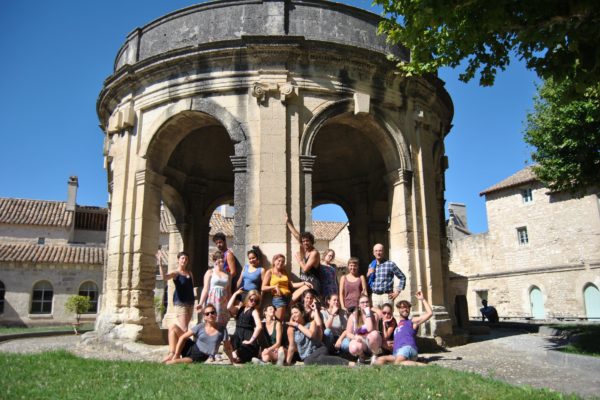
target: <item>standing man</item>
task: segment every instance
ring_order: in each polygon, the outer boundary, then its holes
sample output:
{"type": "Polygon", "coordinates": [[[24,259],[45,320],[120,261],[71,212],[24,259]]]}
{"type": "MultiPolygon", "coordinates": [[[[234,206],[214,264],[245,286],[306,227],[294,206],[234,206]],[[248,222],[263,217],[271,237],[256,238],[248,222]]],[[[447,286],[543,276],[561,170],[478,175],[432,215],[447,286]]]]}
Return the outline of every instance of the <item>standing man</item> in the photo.
{"type": "Polygon", "coordinates": [[[406,281],[406,277],[397,265],[392,261],[384,259],[384,246],[378,243],[373,248],[373,254],[375,258],[368,267],[367,278],[372,291],[372,302],[373,306],[381,308],[386,303],[393,302],[405,287],[406,281]],[[399,286],[393,290],[394,276],[398,277],[399,281],[399,286]]]}
{"type": "Polygon", "coordinates": [[[239,263],[232,251],[228,249],[225,234],[221,232],[217,232],[213,237],[213,241],[219,251],[223,252],[223,259],[224,261],[223,270],[228,273],[231,277],[231,294],[236,290],[235,286],[238,280],[239,276],[238,265],[239,263]]]}

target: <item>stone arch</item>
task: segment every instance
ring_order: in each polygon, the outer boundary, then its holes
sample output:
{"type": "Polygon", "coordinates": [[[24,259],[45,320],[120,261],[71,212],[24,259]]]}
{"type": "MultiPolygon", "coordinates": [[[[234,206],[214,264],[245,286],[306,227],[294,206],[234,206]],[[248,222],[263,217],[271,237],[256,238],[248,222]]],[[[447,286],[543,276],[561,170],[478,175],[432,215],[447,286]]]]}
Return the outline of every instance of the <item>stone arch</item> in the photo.
{"type": "MultiPolygon", "coordinates": [[[[402,132],[398,126],[384,117],[384,113],[378,106],[372,106],[372,113],[370,115],[373,120],[379,127],[384,138],[384,143],[390,145],[396,151],[390,152],[386,151],[382,151],[388,169],[400,169],[412,171],[412,165],[409,146],[402,132]]],[[[314,141],[318,133],[325,124],[334,117],[347,113],[354,113],[354,103],[353,99],[344,99],[325,104],[315,110],[313,117],[308,122],[300,141],[300,153],[303,155],[312,155],[314,141]]]]}
{"type": "Polygon", "coordinates": [[[160,173],[166,164],[170,155],[175,148],[186,136],[193,129],[195,124],[214,124],[215,122],[223,127],[234,145],[236,156],[246,156],[246,143],[247,137],[244,129],[241,124],[228,110],[208,98],[182,100],[167,107],[162,111],[148,129],[150,138],[140,153],[150,164],[152,169],[160,173]],[[181,129],[186,127],[189,129],[181,129]]]}
{"type": "Polygon", "coordinates": [[[405,137],[392,117],[376,105],[371,105],[370,114],[354,114],[354,99],[343,99],[338,101],[327,103],[318,108],[307,125],[300,142],[300,152],[305,159],[315,160],[311,168],[304,170],[305,187],[311,187],[312,198],[306,198],[304,203],[317,204],[330,200],[343,207],[349,220],[350,244],[352,255],[365,260],[371,257],[371,246],[376,243],[383,243],[390,252],[397,252],[399,248],[406,248],[406,238],[398,238],[398,232],[407,231],[400,227],[406,225],[391,215],[405,215],[404,201],[398,199],[406,195],[396,188],[400,181],[404,185],[404,175],[399,172],[412,171],[412,166],[409,148],[405,137]],[[389,246],[393,237],[395,249],[389,246]]]}
{"type": "Polygon", "coordinates": [[[535,285],[530,285],[527,291],[528,295],[528,303],[530,307],[531,317],[535,319],[545,319],[546,316],[544,295],[542,290],[539,286],[535,285]]]}

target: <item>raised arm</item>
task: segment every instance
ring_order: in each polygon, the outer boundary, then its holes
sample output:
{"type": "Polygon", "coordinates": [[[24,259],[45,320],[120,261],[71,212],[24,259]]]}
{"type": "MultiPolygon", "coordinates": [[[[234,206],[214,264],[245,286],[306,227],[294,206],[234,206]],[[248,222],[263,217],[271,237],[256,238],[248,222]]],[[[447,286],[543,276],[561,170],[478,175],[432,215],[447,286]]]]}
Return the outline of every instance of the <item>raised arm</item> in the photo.
{"type": "Polygon", "coordinates": [[[300,243],[301,243],[300,234],[296,228],[295,228],[293,223],[290,219],[287,213],[285,215],[285,219],[286,225],[293,237],[300,243]]]}
{"type": "Polygon", "coordinates": [[[317,268],[320,264],[320,260],[319,253],[316,249],[310,251],[308,258],[305,263],[303,256],[303,250],[302,245],[300,251],[296,253],[296,258],[303,272],[307,272],[313,268],[317,268]]]}
{"type": "Polygon", "coordinates": [[[235,305],[236,300],[238,295],[242,293],[244,289],[238,289],[237,291],[233,293],[227,304],[227,308],[231,316],[235,318],[236,315],[239,310],[239,305],[235,305]]]}
{"type": "Polygon", "coordinates": [[[418,317],[412,319],[414,329],[415,328],[422,324],[431,318],[433,314],[432,308],[431,306],[420,290],[415,293],[417,300],[421,301],[425,309],[425,313],[418,317]]]}
{"type": "Polygon", "coordinates": [[[156,252],[156,258],[158,262],[158,268],[160,271],[160,277],[162,278],[163,282],[165,282],[176,277],[178,275],[177,271],[170,272],[167,274],[165,274],[165,267],[162,262],[162,257],[160,256],[160,252],[156,252]]]}

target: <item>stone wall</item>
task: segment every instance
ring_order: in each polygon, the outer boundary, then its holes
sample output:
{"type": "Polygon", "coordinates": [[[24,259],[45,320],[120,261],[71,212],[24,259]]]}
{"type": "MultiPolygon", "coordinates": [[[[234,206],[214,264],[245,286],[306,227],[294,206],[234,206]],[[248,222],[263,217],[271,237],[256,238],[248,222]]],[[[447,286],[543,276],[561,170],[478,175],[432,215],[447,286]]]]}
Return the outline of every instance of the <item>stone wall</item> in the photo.
{"type": "MultiPolygon", "coordinates": [[[[0,324],[5,325],[25,325],[29,326],[38,325],[71,324],[76,316],[67,312],[64,307],[69,296],[78,294],[81,284],[88,281],[94,282],[97,286],[100,294],[102,290],[103,278],[101,265],[69,265],[14,263],[0,263],[0,277],[5,286],[5,294],[4,311],[0,316],[0,324]],[[39,281],[48,281],[52,285],[54,294],[52,305],[52,312],[48,314],[30,314],[33,286],[39,281]]],[[[93,321],[96,317],[96,313],[83,315],[82,321],[93,321]]]]}
{"type": "Polygon", "coordinates": [[[486,198],[489,232],[470,236],[455,240],[451,245],[450,278],[450,299],[457,295],[467,295],[470,317],[477,317],[479,313],[481,294],[486,292],[489,303],[497,308],[500,316],[531,317],[530,291],[535,286],[542,291],[547,318],[577,317],[586,318],[583,291],[587,283],[600,284],[600,214],[598,197],[592,189],[582,199],[563,193],[551,194],[539,181],[528,184],[488,193],[486,198]],[[519,243],[517,228],[527,227],[528,244],[519,243]],[[523,202],[522,190],[532,188],[532,201],[523,202]]]}

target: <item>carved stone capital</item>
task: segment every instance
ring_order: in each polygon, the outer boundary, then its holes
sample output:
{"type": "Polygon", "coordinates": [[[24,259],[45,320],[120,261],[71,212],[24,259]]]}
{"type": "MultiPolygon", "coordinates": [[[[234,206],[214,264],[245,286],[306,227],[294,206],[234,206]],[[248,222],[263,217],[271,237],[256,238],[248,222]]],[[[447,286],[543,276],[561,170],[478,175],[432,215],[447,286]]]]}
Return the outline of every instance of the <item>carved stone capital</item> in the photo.
{"type": "Polygon", "coordinates": [[[312,173],[313,171],[314,164],[316,160],[316,156],[312,155],[302,155],[298,158],[300,158],[300,163],[302,171],[302,172],[307,173],[312,173]]]}
{"type": "Polygon", "coordinates": [[[239,173],[243,173],[247,172],[247,157],[245,156],[237,156],[233,155],[235,156],[230,156],[231,164],[232,162],[233,170],[234,174],[239,173]]]}
{"type": "Polygon", "coordinates": [[[293,84],[288,82],[284,83],[270,82],[255,82],[252,87],[251,92],[252,95],[257,98],[257,102],[264,105],[269,95],[278,96],[281,102],[285,103],[288,98],[296,94],[296,88],[293,84]]]}
{"type": "Polygon", "coordinates": [[[106,129],[107,134],[110,135],[124,131],[133,127],[135,123],[136,117],[135,111],[132,102],[129,102],[116,108],[113,112],[109,119],[107,128],[106,129]]]}
{"type": "Polygon", "coordinates": [[[405,169],[398,169],[389,173],[384,177],[387,183],[393,185],[399,185],[410,184],[413,176],[413,172],[409,170],[405,169]]]}

